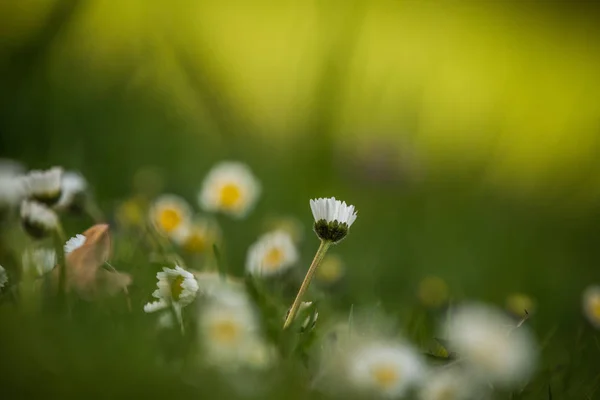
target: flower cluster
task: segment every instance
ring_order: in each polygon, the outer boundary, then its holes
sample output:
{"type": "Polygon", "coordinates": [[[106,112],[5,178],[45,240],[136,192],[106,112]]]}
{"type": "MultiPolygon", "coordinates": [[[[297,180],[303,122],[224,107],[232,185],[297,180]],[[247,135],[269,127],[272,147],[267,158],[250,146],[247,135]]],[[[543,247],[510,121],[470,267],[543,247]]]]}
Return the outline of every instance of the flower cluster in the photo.
{"type": "MultiPolygon", "coordinates": [[[[157,192],[128,201],[124,215],[135,215],[136,223],[122,225],[113,237],[109,225],[99,221],[83,232],[64,236],[60,218],[64,212],[79,214],[92,206],[87,182],[81,174],[58,167],[28,173],[0,165],[0,207],[20,210],[20,222],[33,239],[43,239],[52,234],[55,241],[29,241],[22,252],[20,269],[0,268],[0,294],[4,295],[20,279],[42,282],[40,292],[63,300],[69,294],[91,302],[107,295],[121,294],[130,310],[157,324],[159,334],[181,337],[188,364],[215,369],[226,376],[247,374],[256,383],[277,374],[278,368],[296,367],[292,358],[299,356],[303,367],[312,369],[306,375],[307,386],[347,397],[357,395],[366,398],[419,398],[425,400],[488,398],[495,391],[522,389],[535,372],[538,355],[537,344],[526,322],[536,303],[523,293],[510,295],[505,306],[509,313],[493,306],[474,302],[453,303],[450,296],[450,285],[440,277],[428,276],[416,286],[415,297],[433,316],[443,309],[445,318],[440,321],[436,339],[444,350],[437,363],[429,362],[422,350],[405,338],[388,318],[377,320],[379,314],[369,312],[368,324],[356,317],[354,311],[328,333],[322,333],[336,320],[327,298],[344,290],[344,272],[352,273],[352,260],[327,251],[347,237],[358,216],[355,207],[334,197],[313,199],[308,202],[314,219],[310,223],[316,235],[314,257],[306,258],[302,233],[303,221],[293,216],[269,221],[250,235],[231,238],[215,221],[224,214],[228,224],[238,224],[256,208],[262,187],[247,165],[237,162],[223,162],[212,167],[201,184],[195,207],[180,195],[157,192]],[[113,238],[121,254],[141,253],[148,263],[134,266],[129,274],[113,268],[113,238]],[[157,285],[145,293],[147,302],[132,305],[128,289],[134,278],[154,284],[154,273],[157,285]],[[224,253],[238,243],[244,243],[245,263],[224,253]],[[129,230],[137,228],[135,240],[127,241],[129,230]],[[316,290],[310,286],[314,277],[320,285],[316,290]]],[[[583,292],[583,312],[593,327],[600,328],[600,287],[592,286],[583,292]]]]}

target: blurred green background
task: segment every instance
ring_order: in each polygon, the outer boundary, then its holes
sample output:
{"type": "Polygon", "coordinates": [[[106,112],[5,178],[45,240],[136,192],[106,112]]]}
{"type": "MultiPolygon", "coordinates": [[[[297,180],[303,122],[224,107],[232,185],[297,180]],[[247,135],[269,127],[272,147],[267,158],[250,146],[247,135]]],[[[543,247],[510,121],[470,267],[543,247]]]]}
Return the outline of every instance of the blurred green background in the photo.
{"type": "MultiPolygon", "coordinates": [[[[534,298],[539,309],[529,322],[541,340],[550,336],[532,398],[546,392],[549,383],[564,390],[564,398],[593,398],[598,379],[598,342],[581,315],[580,296],[586,285],[599,281],[600,197],[600,36],[597,11],[592,3],[550,2],[283,1],[227,2],[178,0],[170,2],[89,0],[0,0],[0,155],[40,168],[57,165],[81,171],[90,180],[103,211],[111,213],[118,201],[129,196],[136,171],[150,165],[163,171],[165,191],[181,194],[193,203],[205,173],[216,162],[227,158],[246,161],[263,183],[264,195],[254,213],[243,223],[221,219],[233,271],[242,274],[246,249],[258,235],[264,216],[293,214],[303,221],[308,237],[302,249],[306,265],[317,245],[310,235],[309,198],[334,195],[356,205],[360,216],[349,238],[334,251],[347,261],[347,278],[332,302],[339,312],[376,303],[402,323],[412,318],[418,283],[425,275],[439,275],[449,284],[452,299],[482,299],[502,306],[508,293],[523,292],[534,298]]],[[[92,352],[100,360],[81,371],[78,384],[51,386],[51,395],[75,396],[94,386],[106,390],[97,374],[123,378],[113,396],[139,390],[157,394],[156,388],[139,389],[155,370],[108,372],[120,353],[101,349],[116,344],[105,337],[92,352]]],[[[1,367],[9,389],[22,390],[30,382],[51,382],[34,352],[44,352],[24,340],[1,367]]],[[[147,338],[145,315],[137,316],[139,324],[127,323],[128,316],[115,317],[115,325],[147,338]]],[[[146,300],[156,272],[149,269],[145,288],[133,288],[139,311],[146,300]]],[[[27,336],[2,324],[2,348],[27,336]]],[[[77,352],[91,344],[75,332],[71,351],[62,337],[65,352],[77,352]]],[[[115,339],[127,354],[136,353],[124,333],[115,339]]],[[[132,366],[149,361],[149,354],[130,362],[132,366]]],[[[175,394],[168,378],[161,390],[175,394]]],[[[29,339],[53,343],[35,332],[29,339]]]]}

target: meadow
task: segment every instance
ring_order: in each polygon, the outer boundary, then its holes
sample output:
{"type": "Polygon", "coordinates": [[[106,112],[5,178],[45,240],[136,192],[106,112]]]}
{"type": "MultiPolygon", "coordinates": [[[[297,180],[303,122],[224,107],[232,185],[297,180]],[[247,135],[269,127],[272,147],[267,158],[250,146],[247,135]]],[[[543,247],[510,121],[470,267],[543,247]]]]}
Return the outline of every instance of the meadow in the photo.
{"type": "Polygon", "coordinates": [[[518,7],[480,8],[372,5],[362,2],[338,15],[337,8],[291,4],[268,11],[266,6],[231,14],[218,5],[201,5],[205,23],[198,28],[189,16],[197,8],[183,1],[164,16],[161,9],[133,1],[118,13],[102,1],[82,10],[76,1],[50,2],[35,12],[5,5],[1,47],[0,162],[0,263],[8,278],[0,289],[0,392],[3,398],[126,398],[245,398],[600,399],[600,295],[586,290],[600,283],[597,135],[594,69],[599,63],[595,52],[582,50],[582,40],[595,49],[596,29],[579,13],[559,22],[555,14],[531,16],[518,7]],[[284,330],[284,320],[320,244],[310,199],[335,197],[355,207],[358,218],[343,229],[348,235],[330,248],[302,300],[311,301],[284,330]],[[49,203],[43,208],[59,220],[42,223],[43,237],[33,237],[30,224],[40,214],[23,210],[23,200],[49,203]],[[237,189],[216,185],[212,198],[208,176],[226,162],[241,167],[228,175],[237,189]],[[46,190],[29,171],[62,167],[57,190],[46,190]],[[378,374],[348,367],[381,360],[400,369],[378,374]],[[387,55],[398,33],[408,38],[397,55],[387,55]],[[239,325],[210,330],[211,323],[226,316],[239,325]],[[52,264],[33,256],[34,249],[55,252],[52,264]],[[69,189],[67,176],[77,176],[73,198],[60,202],[69,189]],[[538,22],[527,29],[506,23],[514,18],[538,22]],[[503,56],[484,51],[490,43],[502,44],[503,56]],[[427,389],[448,383],[452,390],[427,393],[427,389]],[[497,21],[497,31],[476,21],[497,21]],[[562,77],[554,84],[537,74],[562,77]],[[473,343],[483,346],[468,358],[473,343]],[[279,231],[276,242],[263,236],[279,231]],[[187,273],[170,275],[177,265],[187,273]],[[422,33],[442,25],[432,36],[422,33]]]}

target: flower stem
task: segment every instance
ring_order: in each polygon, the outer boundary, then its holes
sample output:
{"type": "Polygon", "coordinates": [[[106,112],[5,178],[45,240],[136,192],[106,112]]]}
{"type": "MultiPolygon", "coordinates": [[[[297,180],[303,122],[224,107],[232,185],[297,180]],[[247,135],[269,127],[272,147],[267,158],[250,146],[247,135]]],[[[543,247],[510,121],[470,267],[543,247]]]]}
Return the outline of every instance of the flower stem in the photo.
{"type": "Polygon", "coordinates": [[[285,330],[290,326],[295,318],[301,304],[303,296],[307,290],[316,271],[332,243],[332,241],[322,240],[313,260],[299,290],[287,316],[283,328],[285,330]]]}
{"type": "Polygon", "coordinates": [[[62,308],[66,299],[67,276],[65,255],[64,251],[65,235],[61,225],[59,224],[56,229],[54,238],[57,258],[57,262],[59,270],[58,285],[58,295],[59,303],[62,308]]]}

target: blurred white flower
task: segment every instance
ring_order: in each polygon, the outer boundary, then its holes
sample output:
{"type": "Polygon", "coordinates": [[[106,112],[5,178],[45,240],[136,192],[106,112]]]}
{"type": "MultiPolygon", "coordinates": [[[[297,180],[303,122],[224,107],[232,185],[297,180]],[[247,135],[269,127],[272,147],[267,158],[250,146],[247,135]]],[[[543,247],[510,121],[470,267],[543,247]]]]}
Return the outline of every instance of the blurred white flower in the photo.
{"type": "Polygon", "coordinates": [[[201,254],[204,253],[212,252],[212,247],[218,240],[219,234],[219,230],[215,222],[205,218],[197,217],[187,223],[183,224],[172,233],[172,238],[174,242],[184,250],[189,253],[201,254]]]}
{"type": "Polygon", "coordinates": [[[351,353],[347,362],[348,383],[358,390],[385,397],[393,398],[402,396],[412,387],[418,384],[425,372],[424,364],[418,354],[409,346],[399,343],[372,342],[362,344],[351,353]]]}
{"type": "Polygon", "coordinates": [[[24,179],[20,176],[12,176],[0,174],[0,209],[16,207],[25,197],[27,193],[27,190],[24,179]]]}
{"type": "Polygon", "coordinates": [[[183,226],[189,222],[191,211],[189,204],[184,199],[179,196],[171,194],[165,194],[158,197],[154,202],[150,209],[150,220],[159,231],[169,235],[171,235],[183,226]]]}
{"type": "Polygon", "coordinates": [[[33,201],[24,200],[21,204],[20,214],[23,225],[26,231],[34,238],[41,238],[56,230],[59,224],[59,220],[55,212],[43,204],[33,201]]]}
{"type": "Polygon", "coordinates": [[[5,269],[1,266],[0,267],[0,289],[1,289],[5,286],[8,281],[8,276],[5,269]]]}
{"type": "Polygon", "coordinates": [[[211,212],[221,212],[232,216],[236,218],[244,218],[254,206],[257,201],[261,191],[260,184],[251,171],[245,164],[238,162],[225,161],[217,164],[210,170],[204,181],[198,197],[199,204],[204,209],[211,212]]]}
{"type": "Polygon", "coordinates": [[[419,400],[465,400],[472,399],[476,391],[480,391],[469,378],[466,376],[464,372],[454,368],[441,367],[426,376],[423,381],[419,395],[419,400]]]}
{"type": "Polygon", "coordinates": [[[479,304],[473,304],[460,307],[449,317],[445,327],[445,333],[450,347],[469,368],[472,377],[499,386],[510,387],[526,381],[534,370],[536,358],[536,344],[526,326],[516,327],[512,319],[497,309],[479,304]]]}
{"type": "Polygon", "coordinates": [[[347,234],[349,229],[356,219],[357,214],[353,205],[349,205],[334,198],[322,198],[310,200],[310,205],[315,222],[314,227],[315,232],[320,239],[335,243],[343,239],[347,234]]]}
{"type": "Polygon", "coordinates": [[[298,260],[299,256],[295,245],[292,239],[288,233],[281,231],[275,231],[263,235],[253,244],[249,248],[246,260],[246,271],[253,275],[266,276],[270,276],[280,274],[293,266],[298,260]]]}
{"type": "Polygon", "coordinates": [[[80,173],[73,171],[66,171],[62,177],[62,191],[61,196],[56,206],[57,209],[64,210],[80,205],[75,203],[81,202],[79,199],[84,195],[88,187],[88,184],[85,178],[80,173]]]}
{"type": "Polygon", "coordinates": [[[59,167],[53,167],[47,170],[32,170],[24,177],[26,184],[29,198],[45,204],[51,206],[57,203],[61,195],[63,169],[59,167]]]}
{"type": "Polygon", "coordinates": [[[199,334],[207,362],[224,370],[233,370],[243,367],[247,367],[260,369],[268,367],[272,362],[274,355],[269,346],[265,343],[260,334],[260,329],[256,313],[252,305],[247,300],[243,301],[239,294],[233,291],[225,291],[203,305],[200,313],[199,334]]]}
{"type": "Polygon", "coordinates": [[[144,311],[149,313],[164,309],[172,304],[178,308],[184,307],[192,303],[196,297],[198,290],[198,284],[193,274],[178,266],[173,269],[164,267],[162,272],[157,273],[157,288],[152,295],[159,300],[144,305],[144,311]]]}
{"type": "Polygon", "coordinates": [[[64,248],[64,254],[68,254],[79,248],[84,245],[87,239],[85,235],[79,234],[75,235],[77,236],[71,238],[65,243],[64,248]]]}
{"type": "Polygon", "coordinates": [[[587,288],[583,293],[583,310],[585,315],[591,324],[596,328],[600,329],[600,286],[596,285],[592,285],[587,288]]]}
{"type": "Polygon", "coordinates": [[[24,174],[26,168],[22,164],[17,161],[10,159],[4,158],[0,158],[0,177],[11,176],[19,176],[24,174]]]}
{"type": "Polygon", "coordinates": [[[27,248],[22,255],[22,265],[24,274],[36,277],[40,277],[51,271],[56,265],[56,253],[54,249],[46,248],[27,248]]]}

